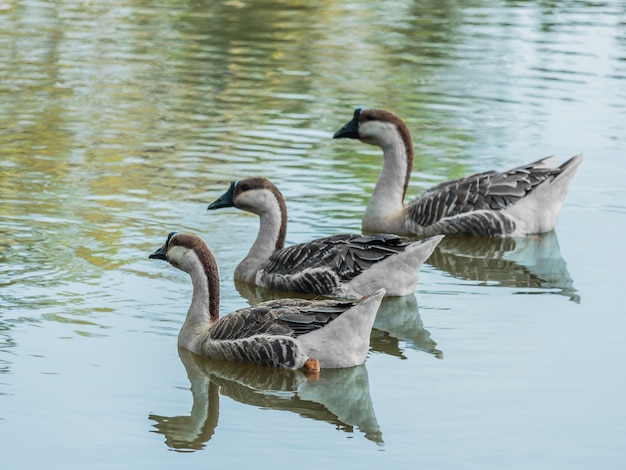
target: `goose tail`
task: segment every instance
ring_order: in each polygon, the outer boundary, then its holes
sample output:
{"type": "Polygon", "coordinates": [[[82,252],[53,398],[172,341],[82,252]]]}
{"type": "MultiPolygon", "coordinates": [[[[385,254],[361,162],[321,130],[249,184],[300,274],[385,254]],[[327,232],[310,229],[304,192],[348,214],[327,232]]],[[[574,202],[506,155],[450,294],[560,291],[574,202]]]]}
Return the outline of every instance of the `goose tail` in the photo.
{"type": "Polygon", "coordinates": [[[570,174],[573,176],[573,172],[575,172],[583,160],[583,154],[581,153],[574,156],[560,165],[559,170],[559,176],[556,178],[558,179],[570,174]]]}
{"type": "Polygon", "coordinates": [[[306,353],[308,357],[318,359],[321,368],[329,368],[352,367],[363,363],[368,353],[371,333],[376,316],[383,298],[386,292],[385,288],[381,288],[365,297],[323,328],[301,336],[298,339],[299,344],[306,353]]]}
{"type": "Polygon", "coordinates": [[[424,262],[429,258],[435,249],[441,241],[446,235],[435,235],[430,237],[420,240],[407,249],[407,251],[411,250],[413,253],[412,257],[414,262],[416,266],[415,268],[419,270],[424,262]]]}

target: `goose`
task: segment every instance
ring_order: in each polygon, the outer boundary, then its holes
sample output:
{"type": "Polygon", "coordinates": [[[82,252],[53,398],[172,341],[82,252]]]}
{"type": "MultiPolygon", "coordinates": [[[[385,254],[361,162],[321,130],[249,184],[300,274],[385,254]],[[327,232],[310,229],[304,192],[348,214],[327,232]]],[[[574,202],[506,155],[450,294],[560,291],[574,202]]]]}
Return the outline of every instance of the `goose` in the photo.
{"type": "Polygon", "coordinates": [[[287,223],[287,211],[284,199],[277,187],[266,178],[257,177],[232,182],[228,190],[208,206],[208,211],[231,206],[260,215],[260,225],[257,237],[248,254],[237,266],[234,273],[235,280],[269,289],[345,298],[358,298],[381,287],[385,289],[387,296],[403,296],[414,293],[417,283],[417,272],[444,236],[439,235],[420,241],[411,241],[395,235],[381,234],[366,236],[359,234],[340,234],[290,246],[284,248],[287,223]]]}
{"type": "Polygon", "coordinates": [[[339,368],[356,366],[364,363],[369,347],[369,341],[374,320],[385,292],[383,288],[362,299],[351,301],[329,300],[283,299],[264,302],[248,308],[243,308],[219,318],[220,293],[219,272],[213,254],[201,238],[193,234],[171,232],[162,246],[148,256],[152,259],[162,259],[190,275],[193,287],[192,299],[186,318],[178,336],[178,345],[200,356],[237,362],[289,369],[305,369],[305,373],[317,374],[321,368],[339,368]]]}
{"type": "Polygon", "coordinates": [[[576,155],[557,167],[554,157],[549,157],[503,172],[489,171],[442,183],[427,190],[405,206],[403,202],[409,181],[414,155],[412,139],[408,128],[401,118],[388,110],[356,108],[352,119],[333,135],[334,139],[349,138],[380,147],[383,152],[383,167],[373,193],[362,218],[362,229],[364,233],[388,232],[413,237],[430,236],[436,234],[464,236],[522,236],[553,231],[572,179],[583,159],[582,154],[576,155]]]}

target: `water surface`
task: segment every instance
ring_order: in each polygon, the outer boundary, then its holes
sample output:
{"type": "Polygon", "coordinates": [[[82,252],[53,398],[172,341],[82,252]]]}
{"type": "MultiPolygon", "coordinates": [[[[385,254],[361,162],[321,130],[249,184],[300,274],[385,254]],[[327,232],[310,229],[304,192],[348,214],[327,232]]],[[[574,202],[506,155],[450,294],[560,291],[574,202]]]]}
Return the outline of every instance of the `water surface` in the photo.
{"type": "Polygon", "coordinates": [[[619,238],[626,224],[623,156],[626,146],[626,8],[619,2],[415,1],[369,2],[223,2],[127,1],[99,2],[12,0],[0,4],[0,406],[3,459],[12,468],[205,467],[211,464],[316,467],[346,462],[362,468],[414,467],[439,468],[622,468],[626,430],[622,290],[625,253],[619,238]],[[403,117],[413,133],[417,157],[408,194],[413,195],[437,182],[488,169],[507,169],[554,153],[561,160],[583,151],[585,157],[554,232],[524,239],[488,240],[445,239],[421,272],[416,296],[386,300],[376,322],[367,363],[351,370],[323,371],[319,382],[310,382],[299,374],[204,361],[176,349],[176,337],[188,305],[191,285],[185,274],[147,258],[171,230],[198,232],[213,249],[221,269],[223,314],[258,300],[260,293],[232,282],[233,269],[255,240],[256,217],[230,210],[207,213],[205,207],[236,179],[258,175],[269,177],[288,199],[288,244],[360,228],[360,218],[381,167],[380,150],[354,141],[332,141],[331,136],[361,105],[391,109],[403,117]]]}

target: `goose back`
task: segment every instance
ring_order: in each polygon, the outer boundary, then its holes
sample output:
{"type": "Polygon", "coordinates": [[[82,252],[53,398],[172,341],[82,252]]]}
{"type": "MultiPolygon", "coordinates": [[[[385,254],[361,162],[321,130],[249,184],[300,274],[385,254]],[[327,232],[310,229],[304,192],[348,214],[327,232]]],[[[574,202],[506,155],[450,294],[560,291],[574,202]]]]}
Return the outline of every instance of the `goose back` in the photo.
{"type": "Polygon", "coordinates": [[[430,225],[442,219],[473,211],[498,211],[506,209],[517,203],[542,184],[551,182],[565,170],[572,161],[568,161],[562,167],[551,167],[546,165],[547,161],[552,161],[554,157],[546,157],[535,162],[503,172],[488,171],[441,183],[427,190],[408,204],[408,217],[416,223],[422,226],[430,225]]]}
{"type": "Polygon", "coordinates": [[[417,282],[417,270],[434,249],[442,237],[438,237],[426,245],[424,241],[414,242],[402,237],[386,234],[373,235],[341,234],[287,247],[274,253],[262,267],[257,275],[257,284],[263,287],[272,288],[278,287],[283,290],[324,295],[331,293],[337,296],[348,297],[358,296],[363,290],[357,287],[362,281],[357,278],[367,275],[369,288],[365,292],[384,285],[389,295],[406,295],[396,293],[397,283],[388,283],[390,273],[381,272],[385,260],[396,260],[409,266],[409,272],[404,275],[412,286],[417,282]],[[419,247],[422,253],[408,253],[419,247]],[[381,265],[381,270],[376,269],[376,265],[381,265]],[[401,256],[406,252],[407,256],[401,256]]]}

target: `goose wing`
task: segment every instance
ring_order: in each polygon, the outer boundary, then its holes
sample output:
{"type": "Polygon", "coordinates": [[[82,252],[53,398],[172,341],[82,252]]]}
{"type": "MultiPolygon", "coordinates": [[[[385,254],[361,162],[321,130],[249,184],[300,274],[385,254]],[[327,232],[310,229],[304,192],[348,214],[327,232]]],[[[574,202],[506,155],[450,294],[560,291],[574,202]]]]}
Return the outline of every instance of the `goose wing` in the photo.
{"type": "Polygon", "coordinates": [[[405,238],[394,235],[378,235],[368,236],[356,234],[341,234],[291,246],[274,253],[263,267],[265,274],[285,276],[296,275],[306,273],[312,276],[327,277],[331,276],[341,282],[346,282],[352,279],[366,269],[392,255],[404,251],[410,242],[405,238]]]}
{"type": "Polygon", "coordinates": [[[297,337],[323,327],[349,309],[356,305],[358,301],[316,300],[298,299],[279,299],[261,303],[251,307],[238,310],[221,318],[210,328],[210,338],[214,340],[233,340],[252,337],[261,334],[297,337]]]}
{"type": "Polygon", "coordinates": [[[513,205],[546,180],[552,179],[560,173],[561,168],[555,168],[549,165],[553,157],[548,157],[538,161],[503,172],[489,171],[442,183],[428,190],[409,203],[408,209],[411,220],[422,226],[427,226],[445,218],[476,211],[500,211],[513,205]]]}

